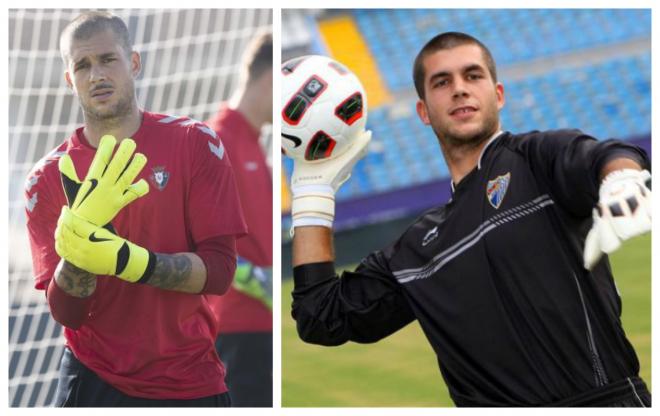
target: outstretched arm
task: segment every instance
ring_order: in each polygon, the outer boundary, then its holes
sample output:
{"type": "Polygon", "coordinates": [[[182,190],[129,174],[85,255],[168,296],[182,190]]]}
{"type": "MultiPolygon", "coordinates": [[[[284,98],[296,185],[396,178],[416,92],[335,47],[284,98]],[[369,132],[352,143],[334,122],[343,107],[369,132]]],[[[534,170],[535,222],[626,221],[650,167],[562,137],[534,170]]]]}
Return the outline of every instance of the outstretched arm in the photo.
{"type": "Polygon", "coordinates": [[[601,182],[607,175],[617,170],[630,169],[641,171],[642,167],[637,161],[629,158],[621,157],[606,162],[601,170],[599,178],[601,182]]]}
{"type": "Polygon", "coordinates": [[[584,267],[588,269],[594,268],[604,254],[608,254],[617,250],[624,241],[647,232],[651,230],[652,207],[651,188],[651,175],[649,171],[643,169],[636,160],[622,157],[608,161],[601,170],[599,177],[600,182],[599,199],[593,211],[593,225],[586,237],[584,252],[584,267]]]}

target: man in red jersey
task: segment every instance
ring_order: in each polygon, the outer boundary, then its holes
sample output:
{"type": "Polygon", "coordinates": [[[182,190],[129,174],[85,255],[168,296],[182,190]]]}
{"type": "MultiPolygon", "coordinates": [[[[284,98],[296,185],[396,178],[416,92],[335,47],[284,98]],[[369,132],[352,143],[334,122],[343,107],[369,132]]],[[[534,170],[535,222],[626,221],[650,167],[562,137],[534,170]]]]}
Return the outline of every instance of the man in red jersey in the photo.
{"type": "Polygon", "coordinates": [[[260,130],[265,124],[272,123],[272,33],[263,33],[255,37],[244,54],[240,77],[240,86],[229,101],[221,104],[219,112],[207,123],[222,139],[234,167],[241,203],[249,231],[248,235],[237,240],[238,264],[233,285],[223,297],[212,297],[212,304],[219,318],[220,332],[216,345],[220,357],[227,366],[227,383],[231,393],[232,407],[272,407],[272,175],[259,142],[260,130]]]}
{"type": "MultiPolygon", "coordinates": [[[[218,322],[204,294],[224,294],[230,286],[236,265],[235,239],[246,231],[231,166],[219,137],[205,125],[187,118],[154,114],[139,109],[135,94],[134,80],[141,70],[140,56],[132,50],[126,25],[120,18],[105,12],[85,12],[72,21],[60,36],[60,48],[65,66],[65,81],[78,98],[84,114],[84,125],[34,167],[27,182],[27,221],[37,290],[45,290],[52,316],[65,327],[66,348],[61,364],[56,406],[205,406],[228,406],[230,402],[224,380],[225,370],[214,348],[218,322]],[[65,158],[82,178],[103,158],[99,155],[109,149],[105,135],[132,138],[147,165],[133,173],[149,183],[149,192],[117,212],[107,229],[80,216],[77,204],[103,185],[94,178],[81,198],[63,191],[65,158]],[[113,273],[99,273],[110,258],[113,273]],[[144,260],[140,267],[135,266],[136,255],[144,260]]],[[[125,138],[104,172],[109,171],[129,140],[125,138]]],[[[94,196],[102,203],[109,195],[94,196]]]]}

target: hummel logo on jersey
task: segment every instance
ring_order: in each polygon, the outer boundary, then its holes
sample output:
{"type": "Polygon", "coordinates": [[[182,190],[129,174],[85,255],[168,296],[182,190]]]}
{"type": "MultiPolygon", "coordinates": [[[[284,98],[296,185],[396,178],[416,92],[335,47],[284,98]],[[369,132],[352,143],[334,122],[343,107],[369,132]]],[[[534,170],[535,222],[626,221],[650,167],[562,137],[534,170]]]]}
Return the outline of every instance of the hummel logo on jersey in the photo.
{"type": "Polygon", "coordinates": [[[153,173],[151,174],[149,178],[159,191],[163,190],[167,184],[170,176],[170,173],[166,171],[163,166],[157,166],[152,168],[153,173]]]}
{"type": "Polygon", "coordinates": [[[26,187],[25,185],[26,191],[28,191],[29,192],[34,185],[38,182],[39,178],[37,175],[30,177],[26,182],[26,187]]]}
{"type": "Polygon", "coordinates": [[[507,191],[511,176],[510,172],[507,172],[506,174],[499,176],[492,180],[489,180],[487,186],[487,198],[489,202],[495,209],[499,208],[504,198],[507,191]]]}
{"type": "Polygon", "coordinates": [[[38,192],[35,192],[26,203],[26,208],[31,212],[33,211],[35,206],[38,201],[38,192]]]}
{"type": "Polygon", "coordinates": [[[221,160],[223,159],[224,153],[224,148],[220,142],[218,145],[215,145],[211,142],[208,143],[211,152],[215,155],[221,160]]]}
{"type": "Polygon", "coordinates": [[[210,136],[215,139],[217,139],[217,135],[216,132],[207,126],[201,123],[195,127],[197,128],[197,129],[210,136]]]}
{"type": "Polygon", "coordinates": [[[89,236],[89,240],[92,242],[97,242],[112,241],[111,239],[103,238],[99,238],[95,236],[95,232],[94,232],[89,236]]]}
{"type": "Polygon", "coordinates": [[[427,246],[431,241],[435,240],[438,236],[438,227],[436,226],[429,230],[424,237],[422,242],[422,246],[427,246]]]}

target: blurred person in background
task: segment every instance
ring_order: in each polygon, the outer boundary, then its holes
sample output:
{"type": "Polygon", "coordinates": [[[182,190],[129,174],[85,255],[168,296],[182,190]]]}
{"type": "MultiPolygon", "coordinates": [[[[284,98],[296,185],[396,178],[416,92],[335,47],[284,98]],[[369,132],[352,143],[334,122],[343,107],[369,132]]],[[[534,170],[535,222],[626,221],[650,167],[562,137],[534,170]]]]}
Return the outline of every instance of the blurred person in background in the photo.
{"type": "Polygon", "coordinates": [[[616,140],[599,141],[575,129],[515,134],[502,130],[499,114],[505,103],[504,86],[497,81],[495,63],[487,46],[465,33],[447,32],[434,37],[421,49],[414,63],[413,77],[419,99],[416,108],[421,121],[433,129],[450,172],[452,196],[447,204],[427,211],[392,244],[365,257],[354,272],[345,271],[340,279],[335,273],[333,236],[334,194],[367,148],[369,133],[357,137],[352,148],[336,158],[312,163],[296,160],[292,177],[293,261],[294,270],[293,315],[302,341],[333,347],[347,342],[372,343],[388,336],[417,319],[436,354],[443,379],[456,406],[585,406],[650,407],[651,395],[639,374],[639,360],[620,323],[621,303],[606,253],[614,252],[624,240],[651,230],[650,160],[641,148],[616,140]]]}
{"type": "Polygon", "coordinates": [[[262,32],[254,37],[244,53],[240,70],[238,88],[229,100],[221,104],[217,114],[206,123],[222,138],[233,165],[244,216],[248,227],[248,234],[237,240],[238,263],[233,284],[225,295],[220,297],[208,297],[218,317],[220,329],[216,344],[217,351],[227,367],[227,382],[234,407],[272,407],[272,174],[263,149],[259,142],[261,128],[272,123],[272,71],[273,67],[272,36],[271,32],[262,32]]]}

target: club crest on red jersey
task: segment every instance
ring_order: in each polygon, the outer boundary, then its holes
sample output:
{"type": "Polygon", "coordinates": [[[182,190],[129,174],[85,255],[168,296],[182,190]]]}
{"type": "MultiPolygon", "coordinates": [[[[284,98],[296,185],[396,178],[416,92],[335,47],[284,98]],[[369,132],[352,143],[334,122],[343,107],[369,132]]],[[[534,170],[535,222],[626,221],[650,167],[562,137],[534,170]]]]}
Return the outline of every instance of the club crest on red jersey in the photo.
{"type": "Polygon", "coordinates": [[[502,202],[504,198],[508,188],[510,181],[510,172],[507,172],[506,174],[499,176],[492,180],[489,180],[487,186],[487,198],[490,204],[496,209],[498,209],[502,202]]]}
{"type": "Polygon", "coordinates": [[[170,173],[166,171],[164,166],[157,166],[152,168],[153,173],[149,177],[150,180],[158,190],[162,191],[167,184],[170,176],[170,173]]]}

